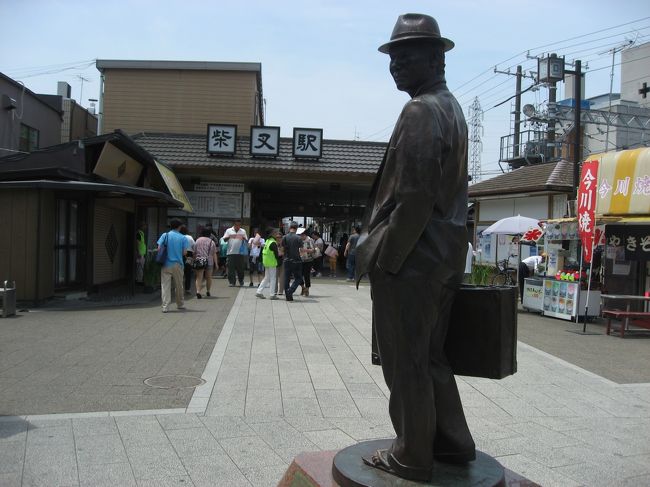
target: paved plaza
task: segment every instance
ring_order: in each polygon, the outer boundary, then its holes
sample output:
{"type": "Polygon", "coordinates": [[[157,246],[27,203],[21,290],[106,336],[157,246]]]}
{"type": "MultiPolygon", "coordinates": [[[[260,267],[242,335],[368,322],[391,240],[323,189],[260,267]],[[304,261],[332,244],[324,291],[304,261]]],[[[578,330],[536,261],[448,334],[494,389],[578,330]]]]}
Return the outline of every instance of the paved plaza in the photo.
{"type": "MultiPolygon", "coordinates": [[[[314,280],[310,298],[298,298],[292,303],[257,299],[252,288],[228,288],[224,281],[218,281],[214,299],[189,300],[187,310],[162,314],[157,300],[109,308],[37,311],[0,321],[0,486],[193,486],[275,486],[294,457],[300,452],[339,449],[361,440],[387,437],[393,434],[387,414],[387,391],[379,368],[370,364],[370,302],[368,285],[357,291],[349,283],[314,280]],[[168,388],[153,388],[142,382],[148,378],[171,377],[168,388]],[[184,387],[196,376],[205,382],[195,388],[184,387]]],[[[566,331],[579,326],[526,313],[519,313],[518,373],[501,381],[458,377],[467,419],[479,449],[496,457],[504,466],[544,486],[650,486],[650,339],[641,335],[624,339],[603,335],[603,324],[588,325],[600,335],[578,335],[566,331]]]]}

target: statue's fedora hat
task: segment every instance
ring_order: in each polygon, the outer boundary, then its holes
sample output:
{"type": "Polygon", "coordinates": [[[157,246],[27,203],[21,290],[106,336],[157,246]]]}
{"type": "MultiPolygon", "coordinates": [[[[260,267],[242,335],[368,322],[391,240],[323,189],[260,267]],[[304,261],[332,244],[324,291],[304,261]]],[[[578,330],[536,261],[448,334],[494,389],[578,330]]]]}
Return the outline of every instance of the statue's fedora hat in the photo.
{"type": "Polygon", "coordinates": [[[382,45],[377,49],[381,52],[388,54],[391,47],[398,43],[411,40],[431,40],[440,42],[444,47],[445,52],[451,50],[454,46],[454,42],[441,36],[439,27],[437,21],[432,17],[424,14],[408,13],[399,16],[394,28],[389,42],[382,45]]]}

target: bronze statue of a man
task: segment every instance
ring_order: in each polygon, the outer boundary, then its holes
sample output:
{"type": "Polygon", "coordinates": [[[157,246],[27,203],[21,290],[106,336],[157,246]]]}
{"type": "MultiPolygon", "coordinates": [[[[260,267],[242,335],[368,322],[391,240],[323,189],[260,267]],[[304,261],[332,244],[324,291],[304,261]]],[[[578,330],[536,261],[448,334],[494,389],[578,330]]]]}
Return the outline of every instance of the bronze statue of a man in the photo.
{"type": "Polygon", "coordinates": [[[462,280],[467,249],[467,128],[461,108],[445,84],[445,52],[453,48],[455,43],[442,37],[436,19],[423,14],[406,14],[399,17],[389,42],[379,47],[379,51],[390,55],[390,72],[398,88],[411,96],[399,116],[369,197],[363,227],[364,231],[357,247],[357,283],[363,274],[369,274],[373,301],[373,329],[384,376],[390,391],[389,413],[397,436],[388,450],[378,450],[367,463],[410,480],[428,480],[432,477],[434,460],[453,463],[465,463],[475,459],[475,445],[467,425],[454,376],[443,351],[452,301],[462,280]]]}

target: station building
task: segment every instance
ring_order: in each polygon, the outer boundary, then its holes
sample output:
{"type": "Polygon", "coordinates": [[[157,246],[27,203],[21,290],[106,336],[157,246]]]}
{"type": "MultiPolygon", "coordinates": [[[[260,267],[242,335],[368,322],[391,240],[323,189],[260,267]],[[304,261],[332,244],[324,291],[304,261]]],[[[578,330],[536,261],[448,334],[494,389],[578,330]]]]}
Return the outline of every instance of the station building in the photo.
{"type": "MultiPolygon", "coordinates": [[[[97,60],[97,68],[101,72],[102,90],[100,97],[100,134],[121,128],[158,161],[173,169],[192,206],[192,212],[169,209],[168,215],[183,218],[191,232],[208,223],[221,233],[238,217],[247,229],[280,226],[283,217],[296,217],[300,223],[310,222],[333,238],[340,236],[360,221],[372,182],[381,162],[386,144],[328,139],[318,127],[282,127],[294,131],[294,138],[280,138],[280,127],[268,127],[265,118],[261,63],[97,60]]],[[[165,228],[150,228],[150,239],[165,228]]]]}

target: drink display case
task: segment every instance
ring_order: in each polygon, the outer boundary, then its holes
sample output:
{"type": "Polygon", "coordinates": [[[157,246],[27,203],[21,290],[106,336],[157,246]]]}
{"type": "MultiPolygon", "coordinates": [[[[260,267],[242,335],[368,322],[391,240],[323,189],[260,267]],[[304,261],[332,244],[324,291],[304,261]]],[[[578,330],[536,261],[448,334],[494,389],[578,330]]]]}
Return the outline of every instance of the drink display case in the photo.
{"type": "Polygon", "coordinates": [[[578,314],[583,315],[586,303],[588,303],[587,312],[587,317],[595,317],[600,315],[600,290],[591,291],[581,290],[579,282],[570,282],[549,278],[543,279],[543,306],[542,313],[547,316],[568,320],[573,320],[578,314]]]}

